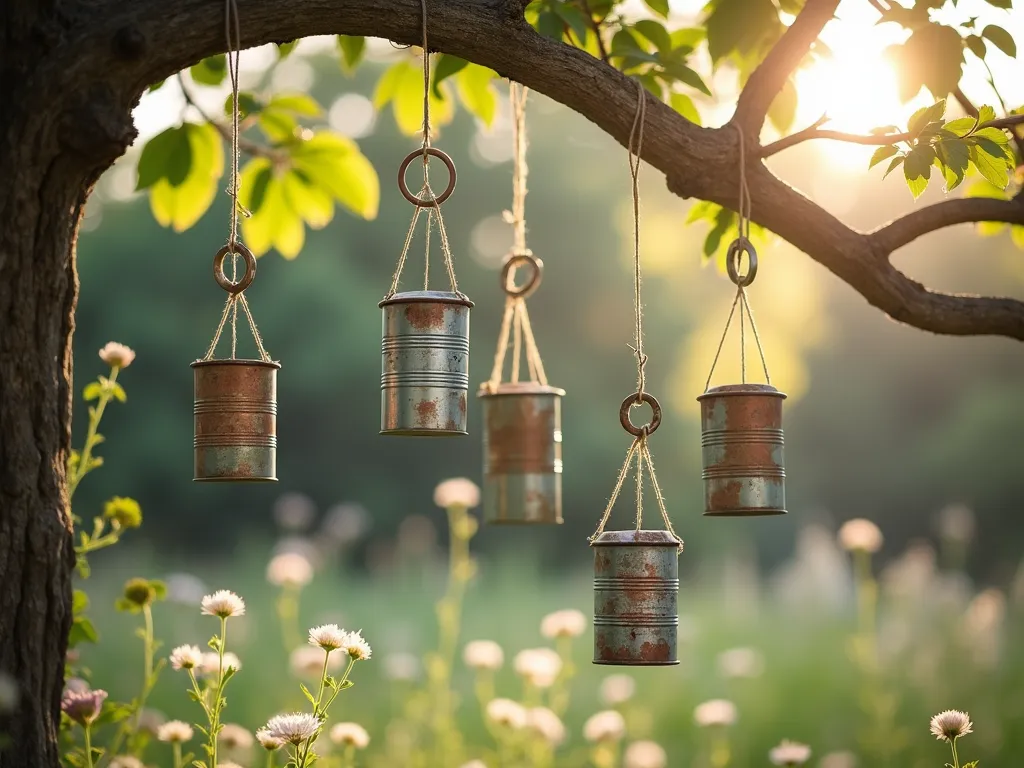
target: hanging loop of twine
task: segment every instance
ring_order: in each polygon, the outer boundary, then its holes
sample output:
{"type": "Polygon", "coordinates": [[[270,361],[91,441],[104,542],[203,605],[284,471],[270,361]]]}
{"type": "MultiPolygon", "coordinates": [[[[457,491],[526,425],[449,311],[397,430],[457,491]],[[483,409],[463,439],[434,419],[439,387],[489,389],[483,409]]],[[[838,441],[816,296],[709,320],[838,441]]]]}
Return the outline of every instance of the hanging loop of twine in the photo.
{"type": "Polygon", "coordinates": [[[239,147],[240,125],[239,90],[239,68],[241,41],[239,16],[236,0],[225,0],[225,34],[228,53],[226,57],[232,94],[231,99],[232,106],[230,186],[228,190],[231,200],[228,243],[219,250],[214,258],[214,276],[216,281],[228,294],[218,325],[203,360],[212,360],[226,325],[230,319],[231,329],[231,359],[237,359],[237,329],[238,311],[240,307],[247,321],[262,362],[272,362],[266,350],[244,293],[255,277],[256,263],[254,256],[238,239],[238,216],[240,211],[248,215],[239,201],[239,170],[240,154],[239,147]],[[246,272],[238,278],[237,263],[239,255],[244,259],[246,272]],[[224,269],[227,254],[231,255],[231,278],[227,276],[224,269]]]}
{"type": "Polygon", "coordinates": [[[452,292],[461,298],[467,298],[458,288],[450,245],[440,206],[454,192],[457,176],[454,163],[448,155],[430,145],[430,65],[427,26],[427,0],[421,0],[421,12],[423,89],[423,117],[420,149],[411,153],[402,161],[398,176],[398,186],[404,197],[416,207],[388,292],[385,296],[385,300],[392,298],[398,291],[401,277],[419,218],[423,211],[427,210],[427,220],[425,236],[425,254],[423,291],[429,290],[430,255],[430,237],[432,228],[436,224],[440,237],[442,256],[452,292]],[[449,173],[449,183],[440,196],[434,192],[429,179],[429,157],[435,157],[443,162],[449,173]],[[417,156],[423,159],[423,184],[418,194],[413,194],[406,184],[405,175],[409,165],[417,156]]]}
{"type": "Polygon", "coordinates": [[[662,415],[660,404],[653,396],[645,391],[647,356],[643,348],[642,297],[641,293],[642,275],[640,257],[639,175],[646,104],[646,90],[638,80],[638,96],[637,107],[628,143],[629,163],[631,177],[634,226],[634,285],[635,343],[633,347],[637,364],[637,391],[623,399],[619,413],[621,426],[635,437],[628,450],[611,495],[594,534],[587,540],[592,544],[604,531],[631,467],[635,460],[636,506],[635,531],[641,531],[643,523],[643,487],[644,469],[649,478],[664,526],[678,543],[678,551],[683,552],[683,542],[675,531],[667,511],[663,492],[657,478],[648,439],[660,427],[662,415]],[[652,421],[640,427],[633,425],[628,416],[631,408],[645,403],[652,407],[652,421]]]}

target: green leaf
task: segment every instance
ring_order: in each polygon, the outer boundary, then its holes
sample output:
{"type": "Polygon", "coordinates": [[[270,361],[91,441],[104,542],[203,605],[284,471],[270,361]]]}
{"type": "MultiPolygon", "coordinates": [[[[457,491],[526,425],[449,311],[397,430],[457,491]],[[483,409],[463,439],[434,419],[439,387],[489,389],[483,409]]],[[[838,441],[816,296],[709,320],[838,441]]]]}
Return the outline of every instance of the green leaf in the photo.
{"type": "Polygon", "coordinates": [[[319,117],[324,113],[321,105],[309,95],[300,93],[275,95],[265,106],[265,110],[278,110],[308,117],[319,117]]]}
{"type": "Polygon", "coordinates": [[[149,188],[167,175],[170,158],[184,138],[180,127],[171,127],[151,139],[143,148],[138,164],[138,175],[136,190],[149,188]]]}
{"type": "Polygon", "coordinates": [[[433,70],[433,79],[432,86],[434,94],[436,98],[444,98],[438,89],[441,83],[448,78],[454,75],[467,66],[470,63],[464,59],[448,54],[441,54],[433,70]]]}
{"type": "Polygon", "coordinates": [[[264,159],[261,158],[251,162],[263,162],[265,165],[250,179],[245,177],[244,181],[240,180],[240,188],[245,181],[251,183],[250,193],[247,197],[247,203],[243,202],[242,205],[249,211],[251,215],[257,214],[263,203],[267,186],[272,174],[270,163],[264,159]]]}
{"type": "Polygon", "coordinates": [[[543,36],[557,41],[561,41],[564,29],[564,23],[559,16],[550,10],[545,10],[538,15],[536,27],[539,34],[543,36]]]}
{"type": "Polygon", "coordinates": [[[352,74],[364,57],[366,44],[365,37],[360,36],[338,35],[337,40],[340,53],[340,62],[342,70],[347,74],[352,74]]]}
{"type": "Polygon", "coordinates": [[[89,599],[87,594],[83,590],[75,589],[73,592],[73,604],[72,602],[73,615],[77,615],[83,613],[89,607],[89,599]]]}
{"type": "Polygon", "coordinates": [[[491,81],[496,77],[496,73],[487,68],[473,64],[462,69],[456,76],[456,87],[461,101],[468,111],[477,117],[487,126],[491,126],[497,111],[498,98],[491,81]]]}
{"type": "Polygon", "coordinates": [[[939,141],[935,146],[936,154],[946,182],[946,192],[951,191],[964,181],[969,164],[970,157],[968,143],[961,139],[939,141]]]}
{"type": "MultiPolygon", "coordinates": [[[[396,122],[400,130],[407,135],[414,135],[421,132],[423,120],[423,78],[421,68],[406,61],[401,61],[388,68],[377,85],[374,96],[374,103],[378,110],[387,104],[391,103],[396,122]]],[[[431,120],[434,128],[449,123],[454,116],[454,106],[448,96],[447,83],[443,83],[437,88],[443,97],[438,97],[431,87],[430,100],[431,120]]]]}
{"type": "MultiPolygon", "coordinates": [[[[240,92],[238,100],[240,118],[244,118],[254,113],[258,112],[263,109],[263,105],[253,94],[246,92],[240,92]]],[[[231,117],[233,106],[233,95],[229,94],[225,100],[224,109],[224,113],[227,117],[231,117]]]]}
{"type": "Polygon", "coordinates": [[[668,0],[644,0],[645,4],[654,12],[663,18],[668,18],[669,12],[669,4],[668,0]]]}
{"type": "Polygon", "coordinates": [[[670,96],[670,106],[677,112],[684,117],[697,125],[701,125],[701,117],[694,103],[690,97],[685,94],[673,92],[670,96]]]}
{"type": "Polygon", "coordinates": [[[979,125],[984,124],[993,120],[996,119],[996,113],[994,108],[989,105],[982,105],[979,109],[978,121],[979,125]]]}
{"type": "Polygon", "coordinates": [[[985,58],[987,54],[987,47],[983,38],[978,35],[971,34],[964,38],[967,48],[976,56],[981,59],[985,58]]]}
{"type": "Polygon", "coordinates": [[[117,382],[113,382],[111,386],[111,390],[114,398],[120,402],[126,402],[127,397],[125,391],[121,385],[117,382]]]}
{"type": "Polygon", "coordinates": [[[179,185],[172,185],[169,179],[163,177],[151,187],[150,202],[153,215],[162,226],[169,226],[180,232],[192,226],[210,206],[216,194],[217,182],[224,170],[224,154],[220,135],[212,125],[187,123],[181,128],[187,136],[192,160],[186,177],[179,185]]]}
{"type": "Polygon", "coordinates": [[[629,29],[622,28],[613,36],[609,53],[612,56],[630,56],[654,62],[658,59],[648,52],[640,43],[629,29]]]}
{"type": "Polygon", "coordinates": [[[982,139],[978,143],[971,145],[969,149],[971,161],[986,180],[998,188],[1003,189],[1008,185],[1010,169],[1004,149],[1001,145],[982,139]]]}
{"type": "Polygon", "coordinates": [[[986,139],[1000,145],[1004,145],[1008,144],[1009,138],[1006,132],[1001,129],[994,127],[986,127],[978,130],[970,136],[973,139],[986,139]]]}
{"type": "Polygon", "coordinates": [[[904,163],[904,173],[906,182],[915,199],[926,189],[930,178],[933,154],[930,150],[927,151],[923,148],[915,148],[909,152],[904,163]]]}
{"type": "Polygon", "coordinates": [[[1009,57],[1015,57],[1017,49],[1015,41],[1009,32],[1003,28],[995,25],[987,25],[982,32],[982,36],[990,41],[1000,50],[1009,57]]]}
{"type": "Polygon", "coordinates": [[[99,636],[92,622],[86,616],[79,616],[74,618],[72,626],[69,635],[69,645],[72,647],[76,646],[83,642],[87,642],[95,644],[99,640],[99,636]]]}
{"type": "Polygon", "coordinates": [[[871,158],[869,165],[869,169],[873,167],[880,162],[896,154],[900,150],[894,145],[886,145],[876,149],[871,158]]]}
{"type": "Polygon", "coordinates": [[[633,27],[636,31],[653,44],[662,53],[667,53],[673,49],[673,45],[671,37],[667,30],[661,23],[648,19],[636,21],[633,27]]]}
{"type": "Polygon", "coordinates": [[[665,72],[673,78],[700,91],[706,95],[711,96],[710,90],[696,71],[683,64],[675,62],[670,62],[662,65],[665,72]]]}
{"type": "Polygon", "coordinates": [[[704,29],[700,27],[684,28],[673,31],[670,35],[673,49],[678,48],[688,48],[691,50],[695,49],[698,45],[706,39],[706,34],[704,29]]]}
{"type": "Polygon", "coordinates": [[[312,693],[308,689],[305,685],[300,683],[300,688],[302,692],[307,699],[311,704],[314,704],[316,700],[312,693]]]}
{"type": "Polygon", "coordinates": [[[84,389],[83,394],[83,398],[86,402],[97,399],[101,396],[103,389],[102,385],[97,380],[87,385],[84,389]]]}
{"type": "Polygon", "coordinates": [[[276,110],[265,110],[259,114],[259,127],[269,141],[275,144],[282,144],[294,139],[299,127],[298,121],[288,112],[276,110]]]}
{"type": "Polygon", "coordinates": [[[940,99],[930,106],[921,108],[914,112],[908,122],[908,133],[916,137],[932,122],[940,120],[944,116],[946,104],[945,99],[940,99]]]}
{"type": "Polygon", "coordinates": [[[590,28],[590,23],[582,10],[574,5],[564,2],[553,4],[553,9],[562,21],[569,26],[575,36],[580,47],[585,47],[590,28]]]}
{"type": "Polygon", "coordinates": [[[313,183],[302,170],[293,169],[284,174],[282,181],[284,194],[291,208],[313,229],[319,229],[325,226],[332,220],[334,213],[334,201],[329,192],[313,183]]]}
{"type": "Polygon", "coordinates": [[[378,177],[373,166],[352,141],[328,132],[319,132],[294,149],[292,156],[296,168],[302,171],[312,183],[326,191],[339,203],[352,212],[366,219],[374,219],[378,211],[380,190],[378,177]]]}
{"type": "Polygon", "coordinates": [[[194,65],[190,68],[190,73],[194,82],[206,85],[218,85],[223,82],[227,74],[227,63],[225,54],[218,54],[202,60],[198,64],[194,65]]]}
{"type": "Polygon", "coordinates": [[[885,178],[893,171],[902,164],[904,163],[906,156],[901,154],[893,158],[884,175],[883,174],[883,179],[885,178]]]}
{"type": "Polygon", "coordinates": [[[972,132],[978,124],[977,118],[971,117],[964,117],[949,122],[944,125],[943,129],[957,136],[962,137],[972,132]]]}
{"type": "Polygon", "coordinates": [[[955,29],[935,23],[928,23],[915,30],[904,44],[891,46],[886,53],[898,75],[900,98],[905,101],[915,96],[924,84],[936,99],[942,97],[954,90],[960,80],[963,62],[963,39],[955,29]]]}
{"type": "Polygon", "coordinates": [[[298,39],[281,43],[276,43],[278,58],[280,60],[288,57],[298,44],[298,39]]]}
{"type": "Polygon", "coordinates": [[[792,79],[788,79],[773,101],[768,111],[768,118],[779,132],[785,134],[791,127],[795,118],[798,101],[798,95],[792,79]]]}
{"type": "Polygon", "coordinates": [[[115,602],[115,609],[120,612],[133,613],[138,613],[142,610],[137,604],[123,597],[119,597],[115,602]]]}

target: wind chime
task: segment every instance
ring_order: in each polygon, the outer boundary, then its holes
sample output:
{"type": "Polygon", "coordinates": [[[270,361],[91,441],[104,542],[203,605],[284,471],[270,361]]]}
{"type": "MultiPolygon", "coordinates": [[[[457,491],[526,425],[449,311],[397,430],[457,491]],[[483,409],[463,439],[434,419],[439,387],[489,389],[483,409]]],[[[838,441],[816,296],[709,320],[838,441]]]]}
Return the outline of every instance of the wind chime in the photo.
{"type": "Polygon", "coordinates": [[[456,169],[450,157],[430,144],[429,88],[430,81],[426,4],[422,2],[423,67],[424,83],[422,147],[409,154],[401,163],[398,174],[398,186],[404,197],[416,207],[390,289],[380,304],[382,315],[381,434],[405,436],[451,436],[467,434],[467,407],[469,380],[469,324],[472,302],[458,289],[449,242],[440,207],[450,197],[456,186],[456,169]],[[423,290],[399,292],[399,283],[418,220],[424,209],[428,211],[423,290]],[[429,290],[430,232],[436,221],[443,258],[450,284],[450,291],[429,290]],[[449,176],[448,185],[440,195],[435,194],[429,180],[429,157],[437,158],[446,166],[449,176]],[[418,158],[423,160],[423,183],[419,193],[414,195],[408,188],[405,176],[410,164],[418,158]]]}
{"type": "Polygon", "coordinates": [[[491,523],[562,524],[561,399],[566,391],[549,385],[532,329],[525,301],[541,283],[543,262],[526,247],[525,235],[526,159],[525,114],[527,88],[510,81],[510,101],[513,113],[513,190],[512,219],[514,230],[514,244],[501,272],[501,286],[507,297],[491,377],[479,389],[484,415],[484,482],[483,503],[485,520],[491,523]],[[502,381],[510,336],[513,350],[509,382],[502,381]],[[520,287],[515,284],[515,273],[520,266],[529,269],[526,280],[520,287]],[[529,381],[519,381],[522,357],[527,363],[529,381]]]}
{"type": "Polygon", "coordinates": [[[787,396],[772,386],[763,349],[746,292],[757,274],[757,254],[749,238],[751,200],[745,174],[744,137],[739,133],[740,185],[738,238],[729,246],[726,258],[727,273],[737,290],[707,381],[704,393],[697,398],[701,408],[703,476],[706,516],[766,516],[786,513],[784,443],[782,424],[782,402],[787,396]],[[739,308],[741,383],[710,387],[711,380],[737,307],[739,308]],[[765,384],[748,383],[746,376],[746,335],[744,312],[749,320],[764,372],[765,384]],[[748,260],[747,272],[741,273],[741,263],[744,253],[748,260]]]}
{"type": "Polygon", "coordinates": [[[639,245],[639,193],[638,180],[643,134],[646,92],[638,82],[638,106],[629,140],[629,158],[632,181],[634,224],[634,294],[637,390],[623,400],[619,412],[620,424],[634,438],[596,531],[589,540],[595,555],[594,604],[594,663],[607,665],[656,666],[677,664],[678,607],[678,557],[684,547],[670,521],[655,470],[648,441],[661,424],[661,408],[654,396],[645,391],[645,368],[648,358],[643,349],[640,252],[639,245]],[[634,459],[636,467],[636,516],[634,530],[605,531],[605,527],[634,459]],[[646,467],[665,528],[661,530],[643,530],[643,475],[646,467]],[[645,403],[652,408],[652,420],[639,428],[630,421],[630,409],[645,403]]]}
{"type": "Polygon", "coordinates": [[[233,0],[227,2],[228,62],[232,91],[232,160],[230,193],[232,198],[228,243],[216,253],[213,263],[215,281],[229,294],[206,356],[191,364],[194,371],[194,480],[235,482],[276,481],[276,460],[277,374],[280,364],[271,360],[265,349],[244,293],[255,277],[256,261],[252,253],[238,239],[239,128],[238,79],[240,36],[237,9],[233,0]],[[260,360],[237,358],[237,324],[239,307],[243,311],[254,338],[260,360]],[[231,328],[231,354],[229,359],[214,359],[216,349],[229,319],[231,328]],[[246,270],[240,278],[237,274],[237,262],[241,255],[246,270]],[[224,267],[230,253],[232,266],[231,279],[226,275],[224,267]]]}

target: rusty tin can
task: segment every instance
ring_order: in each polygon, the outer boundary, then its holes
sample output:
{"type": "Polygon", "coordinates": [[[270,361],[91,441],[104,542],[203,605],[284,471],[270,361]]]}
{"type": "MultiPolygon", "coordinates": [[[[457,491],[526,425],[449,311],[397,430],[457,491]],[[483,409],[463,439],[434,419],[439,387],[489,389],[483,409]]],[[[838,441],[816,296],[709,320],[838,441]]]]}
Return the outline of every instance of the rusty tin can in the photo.
{"type": "Polygon", "coordinates": [[[703,472],[705,499],[705,516],[758,516],[786,514],[784,444],[782,424],[782,402],[787,396],[768,384],[738,384],[713,387],[697,398],[701,405],[703,472]]]}
{"type": "Polygon", "coordinates": [[[280,364],[272,362],[230,359],[194,362],[194,481],[253,482],[276,480],[277,435],[277,375],[280,364]]]}
{"type": "Polygon", "coordinates": [[[679,585],[678,570],[679,542],[670,532],[653,530],[605,531],[592,542],[595,560],[594,599],[594,663],[606,665],[657,666],[677,664],[678,609],[677,605],[679,585]]]}
{"type": "Polygon", "coordinates": [[[482,387],[479,394],[483,404],[484,426],[484,472],[483,499],[484,517],[487,522],[506,524],[562,524],[562,462],[561,399],[565,393],[563,389],[532,383],[500,383],[495,391],[482,387]]]}
{"type": "Polygon", "coordinates": [[[382,311],[381,435],[442,436],[467,434],[467,405],[469,382],[469,326],[471,301],[453,292],[427,291],[400,292],[380,303],[382,311]]]}

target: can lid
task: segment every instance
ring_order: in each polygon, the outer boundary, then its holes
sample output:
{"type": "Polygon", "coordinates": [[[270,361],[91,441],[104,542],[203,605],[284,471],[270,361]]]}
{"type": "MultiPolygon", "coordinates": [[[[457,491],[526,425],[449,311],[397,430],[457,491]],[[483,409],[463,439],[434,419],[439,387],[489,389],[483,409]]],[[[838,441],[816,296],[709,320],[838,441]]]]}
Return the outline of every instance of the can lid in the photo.
{"type": "Polygon", "coordinates": [[[592,542],[590,546],[665,546],[678,548],[680,543],[668,530],[627,530],[625,531],[605,531],[592,542]]]}
{"type": "Polygon", "coordinates": [[[479,397],[490,397],[516,395],[546,395],[565,396],[565,390],[555,387],[540,384],[533,382],[507,382],[501,383],[493,390],[489,388],[489,382],[482,383],[477,393],[479,397]]]}
{"type": "Polygon", "coordinates": [[[196,360],[189,365],[194,368],[210,366],[234,366],[265,367],[275,369],[281,369],[281,364],[273,361],[269,361],[246,359],[238,359],[233,358],[229,359],[196,360]]]}
{"type": "Polygon", "coordinates": [[[461,294],[448,291],[439,291],[422,290],[416,291],[399,292],[379,302],[379,308],[387,305],[418,302],[427,302],[455,304],[470,307],[474,306],[473,302],[461,294]]]}
{"type": "Polygon", "coordinates": [[[711,397],[728,396],[758,395],[779,397],[785,399],[787,396],[769,384],[745,383],[739,384],[723,385],[711,388],[696,398],[700,400],[711,397]]]}

